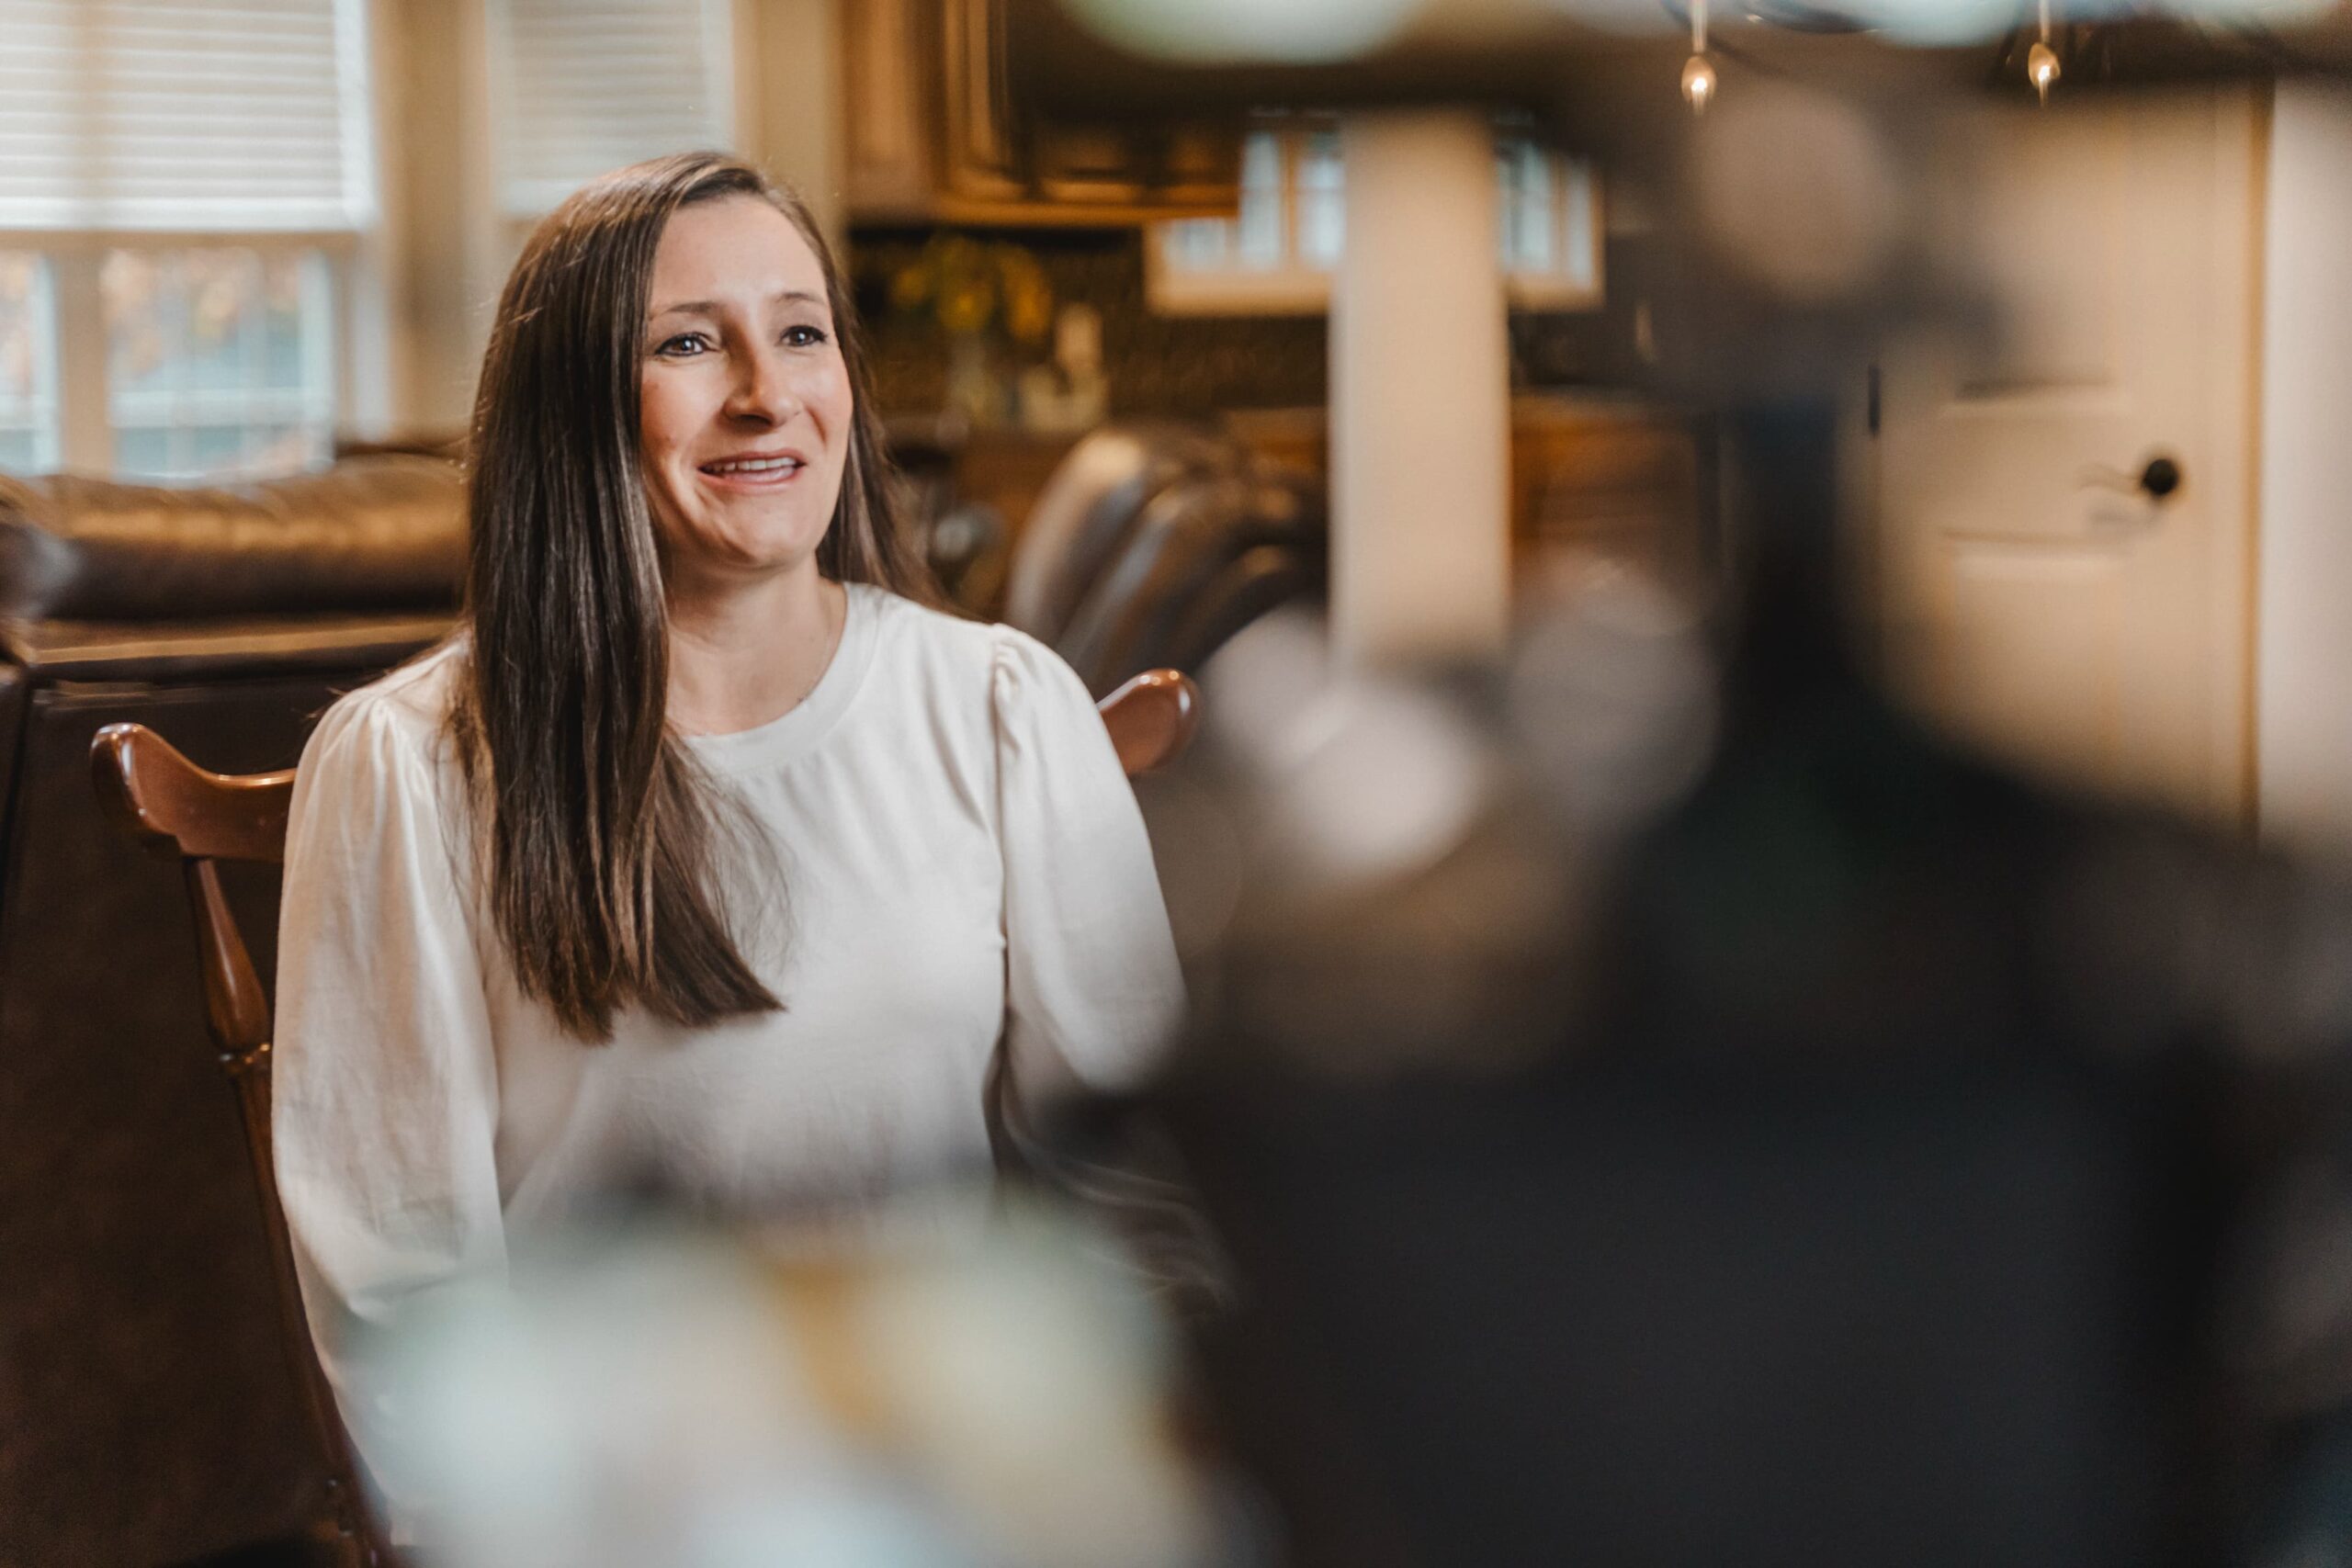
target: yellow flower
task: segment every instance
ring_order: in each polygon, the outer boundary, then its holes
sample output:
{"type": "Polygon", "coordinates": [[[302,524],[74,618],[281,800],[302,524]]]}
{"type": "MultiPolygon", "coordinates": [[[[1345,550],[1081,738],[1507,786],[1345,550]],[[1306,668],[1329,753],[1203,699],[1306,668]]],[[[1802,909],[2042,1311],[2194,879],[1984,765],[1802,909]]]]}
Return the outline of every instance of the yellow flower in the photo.
{"type": "Polygon", "coordinates": [[[1019,282],[1010,289],[1006,310],[1007,328],[1014,338],[1024,343],[1040,343],[1047,334],[1052,324],[1054,302],[1050,290],[1041,280],[1019,282]]]}
{"type": "Polygon", "coordinates": [[[933,281],[930,269],[920,261],[899,269],[890,280],[889,296],[893,307],[899,310],[911,311],[929,302],[933,295],[933,281]]]}
{"type": "Polygon", "coordinates": [[[977,280],[960,280],[942,292],[937,306],[938,319],[943,328],[951,333],[959,334],[979,332],[987,326],[994,311],[992,292],[984,282],[977,280]]]}

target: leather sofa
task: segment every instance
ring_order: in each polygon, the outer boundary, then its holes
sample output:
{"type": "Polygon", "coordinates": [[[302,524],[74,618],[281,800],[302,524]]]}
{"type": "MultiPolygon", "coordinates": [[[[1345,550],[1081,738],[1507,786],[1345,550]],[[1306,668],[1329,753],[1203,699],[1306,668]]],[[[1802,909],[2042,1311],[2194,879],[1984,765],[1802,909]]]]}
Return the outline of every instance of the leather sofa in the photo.
{"type": "MultiPolygon", "coordinates": [[[[177,870],[145,855],[96,813],[88,755],[96,729],[118,719],[144,723],[205,766],[241,773],[289,765],[316,716],[335,694],[435,642],[451,624],[463,551],[460,478],[446,461],[377,456],[297,479],[232,490],[160,490],[66,477],[0,480],[0,1564],[169,1564],[281,1536],[300,1527],[320,1477],[284,1357],[264,1244],[232,1092],[205,1036],[193,939],[177,870]]],[[[275,953],[274,885],[256,875],[230,887],[266,976],[275,953]]]]}
{"type": "Polygon", "coordinates": [[[1320,482],[1315,477],[1262,460],[1238,443],[1187,426],[1138,423],[1104,426],[1076,445],[1046,486],[1014,547],[1007,581],[1006,620],[1057,648],[1099,697],[1145,669],[1165,666],[1194,672],[1235,631],[1283,603],[1323,594],[1328,581],[1328,524],[1320,482]]]}

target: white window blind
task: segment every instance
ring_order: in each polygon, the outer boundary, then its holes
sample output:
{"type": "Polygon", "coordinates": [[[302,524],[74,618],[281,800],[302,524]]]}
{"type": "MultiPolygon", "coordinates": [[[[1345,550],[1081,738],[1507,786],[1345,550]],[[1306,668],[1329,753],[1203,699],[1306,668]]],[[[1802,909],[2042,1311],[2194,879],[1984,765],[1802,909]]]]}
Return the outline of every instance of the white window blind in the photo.
{"type": "Polygon", "coordinates": [[[543,215],[591,177],[613,168],[666,153],[733,144],[731,0],[492,0],[490,10],[493,67],[501,83],[499,138],[502,205],[512,219],[543,215]]]}
{"type": "Polygon", "coordinates": [[[364,0],[0,0],[0,231],[329,231],[358,229],[372,220],[375,206],[364,0]]]}

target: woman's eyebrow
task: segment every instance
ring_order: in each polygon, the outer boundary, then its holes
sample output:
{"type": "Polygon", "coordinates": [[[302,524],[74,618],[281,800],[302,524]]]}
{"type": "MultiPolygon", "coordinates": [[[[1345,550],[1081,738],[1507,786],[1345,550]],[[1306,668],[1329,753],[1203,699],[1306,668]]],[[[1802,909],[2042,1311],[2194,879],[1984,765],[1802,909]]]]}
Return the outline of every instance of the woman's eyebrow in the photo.
{"type": "MultiPolygon", "coordinates": [[[[678,313],[714,315],[721,313],[718,301],[694,300],[675,303],[664,306],[651,312],[648,320],[678,313]]],[[[824,301],[820,294],[808,289],[787,288],[777,292],[770,297],[772,303],[805,302],[821,305],[824,301]]]]}

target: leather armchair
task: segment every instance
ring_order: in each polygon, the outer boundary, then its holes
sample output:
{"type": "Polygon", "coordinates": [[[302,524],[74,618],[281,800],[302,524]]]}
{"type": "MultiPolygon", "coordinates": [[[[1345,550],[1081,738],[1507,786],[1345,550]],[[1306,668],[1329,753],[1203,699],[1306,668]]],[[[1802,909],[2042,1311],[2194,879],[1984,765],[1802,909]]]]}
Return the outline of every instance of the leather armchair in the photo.
{"type": "MultiPolygon", "coordinates": [[[[144,855],[100,817],[87,779],[90,739],[107,722],[137,720],[213,768],[247,773],[291,764],[315,717],[336,694],[439,639],[452,622],[463,553],[462,491],[456,468],[426,457],[374,457],[296,479],[232,490],[162,490],[81,479],[0,479],[0,1253],[9,1278],[0,1313],[0,1562],[68,1565],[175,1562],[280,1535],[300,1527],[317,1491],[318,1461],[280,1346],[267,1257],[233,1100],[205,1037],[195,949],[172,867],[144,855]]],[[[274,958],[274,874],[257,873],[230,886],[266,976],[274,958]]]]}
{"type": "Polygon", "coordinates": [[[1040,494],[1022,532],[1007,577],[1006,620],[1055,646],[1086,592],[1126,542],[1140,513],[1161,491],[1191,475],[1234,468],[1244,459],[1240,450],[1188,426],[1153,423],[1109,424],[1087,435],[1069,450],[1040,494]]]}
{"type": "Polygon", "coordinates": [[[1099,697],[1142,670],[1165,667],[1193,672],[1239,627],[1291,599],[1320,595],[1326,589],[1328,523],[1320,485],[1309,476],[1261,461],[1238,444],[1182,426],[1106,426],[1075,446],[1046,490],[1016,547],[1009,581],[1007,619],[1057,649],[1099,697]]]}

